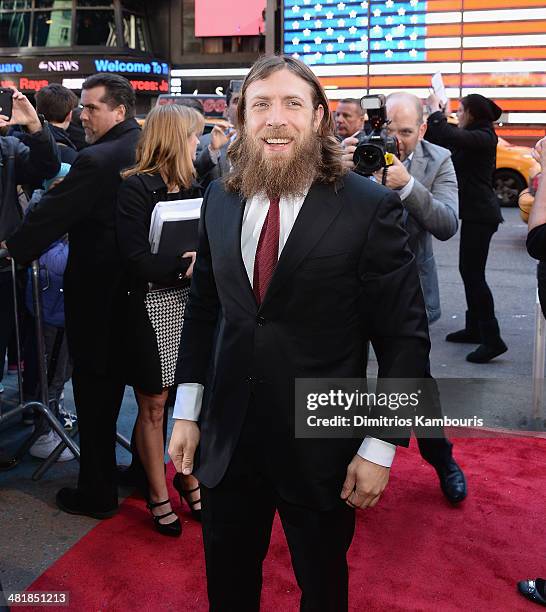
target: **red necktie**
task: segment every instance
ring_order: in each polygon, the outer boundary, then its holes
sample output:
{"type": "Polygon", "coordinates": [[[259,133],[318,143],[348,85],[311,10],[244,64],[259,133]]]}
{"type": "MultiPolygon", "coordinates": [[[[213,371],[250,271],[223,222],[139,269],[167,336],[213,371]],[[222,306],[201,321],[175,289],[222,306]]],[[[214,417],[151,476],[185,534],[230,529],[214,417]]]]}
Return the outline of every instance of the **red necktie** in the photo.
{"type": "Polygon", "coordinates": [[[262,302],[266,292],[278,260],[278,253],[280,226],[279,197],[270,201],[270,206],[261,231],[257,247],[254,265],[253,284],[253,290],[259,306],[262,302]]]}

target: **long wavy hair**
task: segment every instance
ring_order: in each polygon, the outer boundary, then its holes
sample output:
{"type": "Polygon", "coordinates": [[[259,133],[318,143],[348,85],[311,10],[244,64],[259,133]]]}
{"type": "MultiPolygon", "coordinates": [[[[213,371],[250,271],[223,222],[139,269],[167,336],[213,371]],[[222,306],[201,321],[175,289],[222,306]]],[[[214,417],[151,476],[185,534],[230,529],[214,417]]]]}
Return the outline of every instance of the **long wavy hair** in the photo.
{"type": "Polygon", "coordinates": [[[134,166],[122,172],[122,178],[127,178],[138,173],[147,174],[161,174],[168,186],[179,186],[189,189],[196,174],[189,143],[191,135],[195,133],[199,135],[203,131],[204,121],[202,115],[192,108],[175,104],[155,106],[148,115],[136,151],[136,162],[134,166]]]}
{"type": "MultiPolygon", "coordinates": [[[[347,172],[342,163],[342,148],[335,135],[335,125],[331,114],[329,110],[328,99],[318,79],[309,67],[302,62],[290,56],[284,55],[274,55],[260,57],[251,68],[244,81],[238,106],[238,130],[244,132],[246,123],[246,94],[249,86],[256,81],[267,79],[274,72],[284,69],[289,70],[311,86],[313,99],[313,107],[315,111],[322,105],[324,114],[317,131],[321,147],[321,153],[319,165],[316,169],[315,180],[324,183],[334,183],[347,172]]],[[[241,147],[244,141],[236,138],[227,151],[234,170],[228,174],[225,179],[226,188],[233,192],[239,192],[241,185],[241,164],[238,163],[242,156],[241,147]]]]}

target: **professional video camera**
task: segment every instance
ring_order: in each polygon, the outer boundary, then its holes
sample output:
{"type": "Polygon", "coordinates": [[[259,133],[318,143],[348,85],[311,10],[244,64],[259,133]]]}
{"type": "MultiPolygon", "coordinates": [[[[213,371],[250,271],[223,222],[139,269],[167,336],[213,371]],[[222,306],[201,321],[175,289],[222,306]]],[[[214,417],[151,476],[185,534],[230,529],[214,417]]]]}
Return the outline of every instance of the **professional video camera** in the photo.
{"type": "Polygon", "coordinates": [[[381,95],[363,96],[360,101],[361,107],[367,114],[372,130],[370,134],[360,133],[357,137],[359,142],[354,152],[353,161],[355,165],[355,172],[364,176],[369,176],[382,168],[386,168],[394,163],[394,156],[400,157],[397,137],[387,135],[386,127],[389,123],[386,116],[385,96],[381,95]]]}

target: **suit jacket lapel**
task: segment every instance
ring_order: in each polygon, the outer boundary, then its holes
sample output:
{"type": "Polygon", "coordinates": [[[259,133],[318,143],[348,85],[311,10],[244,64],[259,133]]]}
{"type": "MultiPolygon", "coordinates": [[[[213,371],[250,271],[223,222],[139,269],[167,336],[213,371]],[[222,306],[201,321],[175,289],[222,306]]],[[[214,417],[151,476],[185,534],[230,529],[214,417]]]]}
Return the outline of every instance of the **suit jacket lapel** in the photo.
{"type": "Polygon", "coordinates": [[[420,142],[418,142],[411,161],[410,168],[412,176],[420,182],[424,182],[427,160],[423,154],[423,150],[420,142]]]}
{"type": "Polygon", "coordinates": [[[223,209],[223,235],[225,242],[225,247],[226,255],[232,262],[235,277],[239,283],[240,289],[239,293],[247,308],[254,310],[256,309],[256,302],[252,288],[243,262],[241,250],[241,232],[243,216],[246,202],[243,198],[231,193],[226,192],[225,195],[226,200],[223,209]]]}
{"type": "Polygon", "coordinates": [[[311,187],[296,220],[281,254],[260,309],[264,307],[274,294],[281,288],[283,284],[325,233],[342,208],[342,198],[336,196],[336,190],[342,189],[342,182],[336,186],[315,183],[311,187]]]}

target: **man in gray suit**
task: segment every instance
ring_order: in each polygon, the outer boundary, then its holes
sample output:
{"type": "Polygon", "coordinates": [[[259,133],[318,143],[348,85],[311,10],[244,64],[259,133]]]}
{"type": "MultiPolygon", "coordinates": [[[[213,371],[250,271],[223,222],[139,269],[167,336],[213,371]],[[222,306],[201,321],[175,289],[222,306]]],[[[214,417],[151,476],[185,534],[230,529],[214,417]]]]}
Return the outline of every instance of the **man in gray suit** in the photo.
{"type": "MultiPolygon", "coordinates": [[[[406,92],[398,92],[387,97],[388,134],[398,138],[401,159],[395,157],[393,165],[388,168],[386,175],[386,186],[398,192],[404,208],[404,221],[410,237],[409,243],[417,262],[429,323],[435,322],[441,316],[438,276],[433,253],[432,236],[443,241],[452,237],[458,229],[458,186],[450,152],[446,149],[422,140],[427,126],[423,119],[423,107],[419,98],[406,92]]],[[[420,452],[424,459],[436,469],[443,493],[453,504],[462,501],[467,494],[464,474],[453,458],[452,445],[441,428],[433,431],[434,437],[423,437],[416,431],[420,452]]],[[[430,374],[430,363],[427,375],[430,380],[429,416],[440,417],[442,413],[437,386],[430,374]]],[[[354,167],[352,159],[357,139],[349,138],[344,141],[344,161],[347,166],[354,167]]],[[[375,179],[381,183],[383,171],[376,173],[375,179]]]]}

